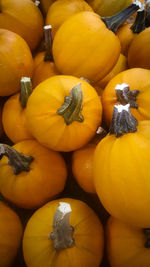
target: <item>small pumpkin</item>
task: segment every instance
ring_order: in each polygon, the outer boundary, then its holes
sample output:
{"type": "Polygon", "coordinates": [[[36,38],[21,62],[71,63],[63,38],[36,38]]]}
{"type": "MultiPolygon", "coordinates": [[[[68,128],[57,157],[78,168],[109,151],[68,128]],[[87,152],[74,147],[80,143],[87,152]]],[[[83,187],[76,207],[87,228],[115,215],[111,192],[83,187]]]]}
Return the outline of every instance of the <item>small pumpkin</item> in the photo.
{"type": "Polygon", "coordinates": [[[134,117],[139,120],[145,120],[150,119],[150,96],[149,98],[150,90],[149,91],[150,83],[150,70],[148,70],[140,68],[135,68],[127,70],[126,70],[120,73],[113,78],[107,85],[102,95],[102,101],[104,113],[104,118],[107,125],[110,125],[113,112],[113,108],[115,104],[130,104],[131,112],[134,117]]]}
{"type": "Polygon", "coordinates": [[[59,199],[48,203],[35,212],[29,220],[24,233],[23,242],[23,251],[25,262],[28,267],[41,267],[42,265],[45,267],[51,266],[60,267],[79,267],[83,266],[88,267],[98,267],[101,262],[103,254],[103,244],[104,240],[102,224],[94,212],[88,205],[81,201],[67,198],[68,199],[59,199]]]}
{"type": "Polygon", "coordinates": [[[107,254],[109,262],[111,267],[124,267],[128,266],[129,267],[142,267],[140,266],[149,267],[150,265],[150,252],[149,254],[150,246],[150,229],[143,229],[136,227],[131,226],[120,221],[113,217],[109,217],[106,228],[106,238],[107,254]]]}
{"type": "Polygon", "coordinates": [[[26,140],[16,144],[12,147],[2,144],[0,146],[0,150],[2,158],[0,162],[0,191],[5,198],[16,205],[23,208],[29,209],[36,208],[47,202],[47,201],[56,197],[64,188],[65,183],[67,174],[66,165],[61,155],[57,152],[52,151],[44,147],[34,140],[26,140]]]}
{"type": "Polygon", "coordinates": [[[0,250],[0,267],[8,267],[12,266],[20,246],[23,232],[23,228],[20,219],[16,213],[7,205],[1,201],[0,202],[0,250]]]}
{"type": "Polygon", "coordinates": [[[29,46],[32,50],[36,48],[41,38],[42,38],[43,30],[42,28],[44,23],[42,15],[38,7],[30,0],[26,0],[22,1],[18,0],[0,0],[0,28],[3,28],[14,32],[20,35],[27,42],[29,46]]]}
{"type": "Polygon", "coordinates": [[[96,131],[101,122],[102,116],[102,109],[101,102],[94,88],[87,82],[72,76],[56,75],[40,83],[33,91],[28,100],[26,111],[27,121],[27,125],[32,135],[43,145],[54,150],[61,151],[71,151],[81,147],[90,141],[95,134],[96,131]]]}
{"type": "Polygon", "coordinates": [[[2,120],[3,126],[5,133],[10,140],[14,143],[16,143],[22,141],[26,139],[32,139],[32,136],[26,126],[26,122],[25,109],[27,102],[28,98],[32,91],[32,87],[30,78],[26,77],[22,77],[21,82],[21,86],[20,93],[15,94],[12,96],[5,102],[2,113],[2,120]],[[14,128],[15,130],[15,135],[14,132],[14,128]]]}
{"type": "Polygon", "coordinates": [[[26,76],[26,77],[30,77],[32,76],[33,68],[33,61],[31,52],[27,44],[22,37],[15,33],[4,29],[0,29],[0,96],[7,96],[15,93],[19,91],[20,87],[20,78],[26,76]]]}
{"type": "Polygon", "coordinates": [[[54,38],[54,36],[59,28],[68,18],[77,13],[83,11],[91,11],[92,13],[93,9],[88,4],[88,3],[83,0],[57,0],[51,5],[48,11],[46,18],[46,25],[52,25],[52,34],[54,38]]]}
{"type": "Polygon", "coordinates": [[[146,228],[150,226],[150,214],[146,211],[149,209],[150,199],[150,189],[149,184],[150,174],[149,170],[150,148],[150,120],[140,121],[139,122],[131,115],[129,108],[129,104],[125,105],[115,105],[112,122],[110,129],[110,133],[100,141],[95,150],[93,167],[95,188],[100,199],[104,207],[111,215],[124,222],[137,227],[146,228]]]}

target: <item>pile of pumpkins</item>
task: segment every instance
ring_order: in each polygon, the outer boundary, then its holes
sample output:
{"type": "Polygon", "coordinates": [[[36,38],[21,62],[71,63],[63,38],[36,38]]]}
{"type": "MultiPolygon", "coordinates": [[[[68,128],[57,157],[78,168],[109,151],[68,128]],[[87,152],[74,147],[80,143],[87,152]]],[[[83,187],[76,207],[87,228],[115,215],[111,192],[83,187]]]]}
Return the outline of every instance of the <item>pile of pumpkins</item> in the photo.
{"type": "Polygon", "coordinates": [[[40,0],[0,0],[0,159],[0,267],[42,267],[109,267],[150,267],[150,143],[150,0],[136,0],[40,0]],[[92,206],[89,199],[96,199],[96,207],[92,206]],[[21,253],[22,263],[14,263],[21,253]],[[69,180],[68,195],[64,193],[69,180]],[[96,210],[100,208],[104,211],[99,214],[96,210]],[[75,193],[72,185],[77,184],[75,193]],[[107,218],[103,220],[103,212],[107,218]],[[29,215],[24,219],[25,212],[29,215]],[[81,196],[77,195],[80,190],[81,196]]]}

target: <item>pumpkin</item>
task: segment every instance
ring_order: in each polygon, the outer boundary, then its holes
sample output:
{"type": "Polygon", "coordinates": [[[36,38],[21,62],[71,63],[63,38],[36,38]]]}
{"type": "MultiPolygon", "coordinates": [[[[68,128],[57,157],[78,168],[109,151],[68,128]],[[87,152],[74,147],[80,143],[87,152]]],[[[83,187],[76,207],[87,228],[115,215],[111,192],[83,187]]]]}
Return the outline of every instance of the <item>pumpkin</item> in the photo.
{"type": "Polygon", "coordinates": [[[3,134],[4,130],[3,131],[2,118],[2,110],[3,106],[2,108],[2,103],[0,103],[0,138],[3,134]]]}
{"type": "Polygon", "coordinates": [[[21,86],[20,93],[15,94],[9,98],[8,99],[4,104],[3,110],[2,113],[2,121],[4,130],[6,134],[11,141],[15,143],[22,141],[26,139],[32,139],[32,136],[26,126],[26,122],[25,109],[27,102],[28,98],[32,91],[32,87],[30,78],[24,77],[21,80],[21,86]],[[14,132],[14,128],[15,130],[15,135],[14,132]]]}
{"type": "Polygon", "coordinates": [[[46,267],[50,266],[61,267],[78,267],[82,266],[87,267],[98,267],[102,259],[103,251],[103,230],[101,222],[90,207],[82,201],[68,198],[69,199],[59,199],[48,203],[35,212],[29,220],[24,233],[23,242],[23,251],[25,262],[28,267],[39,267],[43,266],[46,267]]]}
{"type": "Polygon", "coordinates": [[[93,159],[94,153],[96,146],[95,144],[90,143],[85,146],[73,152],[72,159],[72,172],[74,177],[80,186],[83,190],[89,193],[94,193],[95,195],[96,191],[94,186],[93,168],[93,159]]]}
{"type": "Polygon", "coordinates": [[[99,87],[104,89],[110,80],[114,77],[119,73],[127,69],[128,68],[127,63],[127,59],[124,55],[120,54],[119,58],[116,64],[113,69],[112,69],[110,73],[109,73],[101,80],[97,82],[97,86],[99,86],[99,87]]]}
{"type": "Polygon", "coordinates": [[[149,267],[150,265],[150,256],[149,252],[150,244],[150,229],[143,229],[136,227],[131,226],[120,221],[112,217],[111,216],[108,220],[106,228],[106,239],[107,253],[109,261],[111,267],[127,267],[125,266],[132,267],[142,267],[140,266],[149,267]]]}
{"type": "Polygon", "coordinates": [[[42,11],[44,15],[45,17],[47,13],[50,6],[55,0],[40,0],[40,3],[42,11]]]}
{"type": "Polygon", "coordinates": [[[72,16],[63,23],[58,30],[55,36],[52,49],[53,53],[54,60],[57,68],[60,73],[73,75],[79,77],[84,77],[88,79],[91,83],[95,83],[107,75],[116,64],[120,54],[120,43],[118,38],[112,31],[116,32],[120,24],[122,24],[125,19],[137,10],[139,9],[139,2],[136,2],[128,8],[116,16],[100,19],[99,15],[93,12],[86,11],[78,13],[72,16]]]}
{"type": "Polygon", "coordinates": [[[46,25],[48,26],[44,26],[45,45],[45,51],[37,54],[34,60],[34,70],[32,79],[33,87],[35,87],[40,83],[46,79],[50,77],[58,74],[58,72],[53,61],[52,50],[51,52],[52,42],[52,37],[51,32],[52,28],[51,25],[46,25]]]}
{"type": "Polygon", "coordinates": [[[67,174],[66,165],[61,155],[57,152],[52,151],[44,147],[34,140],[26,140],[16,144],[12,147],[5,145],[1,144],[0,147],[1,156],[2,158],[0,162],[0,191],[5,198],[16,205],[23,208],[29,209],[36,208],[47,202],[49,200],[54,198],[63,190],[65,183],[67,174]]]}
{"type": "Polygon", "coordinates": [[[19,91],[20,85],[20,81],[21,77],[25,76],[30,77],[32,76],[33,68],[33,61],[32,57],[31,52],[26,42],[17,34],[10,31],[4,29],[0,29],[0,96],[7,96],[15,93],[19,91]]]}
{"type": "Polygon", "coordinates": [[[114,0],[87,0],[87,2],[91,5],[95,12],[99,14],[100,16],[107,17],[114,15],[122,10],[128,6],[132,3],[132,0],[120,0],[122,1],[114,0]]]}
{"type": "Polygon", "coordinates": [[[68,152],[77,149],[89,142],[95,134],[97,127],[101,124],[102,112],[101,102],[94,88],[87,82],[72,76],[56,75],[40,83],[33,91],[28,100],[26,111],[27,121],[27,126],[33,136],[43,145],[54,150],[68,152]]]}
{"type": "Polygon", "coordinates": [[[51,5],[48,11],[46,18],[46,25],[52,25],[52,35],[54,36],[56,33],[58,29],[68,18],[77,13],[83,11],[93,11],[91,7],[83,0],[57,0],[51,5]]]}
{"type": "Polygon", "coordinates": [[[131,43],[136,35],[143,31],[145,29],[146,25],[146,13],[144,7],[144,5],[137,13],[136,19],[133,24],[129,23],[126,24],[120,27],[117,32],[117,35],[120,41],[121,45],[121,53],[122,53],[126,56],[128,55],[128,51],[131,43]]]}
{"type": "Polygon", "coordinates": [[[18,251],[21,241],[23,230],[23,228],[20,220],[17,214],[11,208],[1,201],[0,202],[0,250],[0,267],[8,267],[12,266],[13,263],[18,251]]]}
{"type": "Polygon", "coordinates": [[[116,104],[130,103],[131,111],[132,115],[139,120],[145,120],[150,119],[150,95],[149,97],[150,91],[149,89],[150,85],[150,70],[148,70],[140,68],[135,68],[127,70],[126,70],[120,73],[113,78],[107,85],[102,95],[102,101],[104,113],[104,118],[107,125],[110,125],[111,120],[113,112],[113,108],[115,104],[116,104]]]}
{"type": "Polygon", "coordinates": [[[38,7],[30,0],[25,0],[20,2],[20,0],[0,0],[0,28],[3,28],[14,32],[20,35],[28,44],[32,50],[36,48],[39,42],[42,37],[43,31],[42,29],[43,25],[43,18],[41,13],[38,7]]]}
{"type": "Polygon", "coordinates": [[[150,201],[150,189],[149,184],[150,174],[149,170],[150,148],[150,121],[148,120],[138,122],[131,114],[129,108],[129,104],[125,105],[115,105],[112,122],[110,129],[110,133],[100,141],[95,150],[93,167],[95,188],[98,195],[104,207],[110,214],[118,219],[131,225],[143,228],[149,227],[150,223],[150,214],[146,211],[149,209],[150,201]]]}
{"type": "Polygon", "coordinates": [[[148,27],[136,36],[131,43],[128,53],[128,64],[130,68],[139,67],[139,68],[150,69],[150,48],[149,44],[150,34],[150,27],[148,27]]]}

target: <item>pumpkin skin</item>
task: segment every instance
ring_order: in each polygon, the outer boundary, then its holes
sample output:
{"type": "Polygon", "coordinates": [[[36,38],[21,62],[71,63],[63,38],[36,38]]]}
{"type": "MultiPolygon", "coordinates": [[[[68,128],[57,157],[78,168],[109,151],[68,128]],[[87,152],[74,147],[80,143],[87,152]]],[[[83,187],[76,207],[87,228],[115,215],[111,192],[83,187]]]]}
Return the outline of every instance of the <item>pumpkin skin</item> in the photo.
{"type": "Polygon", "coordinates": [[[95,12],[99,14],[100,16],[107,17],[114,15],[124,9],[132,3],[132,0],[124,0],[120,1],[114,0],[88,0],[87,2],[91,5],[95,12]]]}
{"type": "Polygon", "coordinates": [[[150,91],[149,92],[150,82],[150,70],[148,70],[140,68],[134,68],[132,69],[126,70],[120,73],[113,78],[107,85],[102,95],[102,100],[104,115],[105,122],[109,125],[111,121],[112,117],[113,109],[114,105],[118,103],[116,94],[115,89],[116,85],[119,84],[125,83],[129,85],[131,91],[135,90],[135,89],[140,91],[136,98],[136,102],[138,106],[138,108],[131,108],[131,112],[134,117],[138,120],[149,120],[150,118],[150,101],[149,103],[150,95],[149,97],[150,91]]]}
{"type": "Polygon", "coordinates": [[[24,233],[23,244],[23,252],[26,263],[28,267],[38,267],[43,266],[47,267],[52,265],[56,267],[70,267],[70,263],[72,267],[81,267],[79,266],[88,267],[98,267],[102,259],[103,251],[103,229],[101,223],[96,215],[91,208],[87,206],[84,202],[78,200],[72,199],[66,198],[68,199],[59,199],[48,203],[41,208],[35,212],[28,222],[24,233]],[[71,205],[72,211],[70,217],[70,223],[74,228],[73,237],[75,241],[75,246],[61,250],[57,253],[54,248],[52,240],[48,236],[52,231],[53,217],[58,205],[60,201],[66,202],[71,205]]]}
{"type": "Polygon", "coordinates": [[[118,29],[117,34],[117,35],[120,41],[121,45],[121,53],[127,57],[128,53],[129,47],[132,41],[136,35],[130,28],[132,25],[133,24],[127,24],[122,26],[118,29]]]}
{"type": "Polygon", "coordinates": [[[135,227],[133,227],[118,220],[112,217],[111,216],[108,220],[106,228],[106,239],[107,253],[109,261],[111,267],[139,267],[143,266],[148,267],[150,266],[150,260],[149,249],[144,246],[146,241],[146,237],[143,231],[143,229],[135,227]]]}
{"type": "Polygon", "coordinates": [[[44,81],[37,86],[33,91],[28,100],[27,107],[26,106],[27,125],[31,133],[39,142],[45,146],[54,150],[61,151],[71,151],[77,149],[81,147],[90,141],[95,134],[96,131],[101,122],[102,116],[102,109],[101,102],[94,88],[88,83],[73,76],[58,75],[50,78],[44,81]],[[81,112],[84,118],[83,122],[75,121],[67,125],[64,119],[61,115],[57,114],[57,110],[63,105],[65,97],[70,95],[71,89],[79,83],[81,84],[81,88],[83,96],[82,108],[81,112]]]}
{"type": "Polygon", "coordinates": [[[16,93],[20,88],[20,80],[22,76],[30,77],[32,76],[33,68],[33,61],[31,52],[26,42],[17,34],[13,32],[4,29],[0,29],[0,96],[7,96],[16,93]],[[11,65],[10,63],[11,60],[11,65]]]}
{"type": "Polygon", "coordinates": [[[94,185],[94,179],[92,169],[93,171],[93,158],[96,145],[95,145],[91,143],[83,147],[78,150],[74,151],[72,157],[72,169],[73,175],[76,180],[82,189],[87,192],[95,194],[96,192],[94,185]]]}
{"type": "Polygon", "coordinates": [[[21,105],[19,100],[20,96],[20,93],[19,93],[10,97],[5,103],[3,108],[2,117],[2,121],[4,130],[9,139],[14,143],[16,143],[22,141],[26,139],[31,139],[33,138],[26,126],[26,122],[25,109],[23,109],[21,105]],[[15,135],[14,132],[14,128],[15,130],[15,135]]]}
{"type": "Polygon", "coordinates": [[[0,164],[0,190],[4,197],[16,205],[23,208],[30,209],[38,207],[45,203],[49,200],[55,198],[64,188],[65,183],[67,174],[66,165],[61,155],[57,152],[52,151],[42,146],[34,140],[25,140],[14,145],[13,148],[25,155],[33,156],[34,160],[30,163],[30,171],[21,171],[18,175],[14,174],[12,166],[8,165],[8,160],[5,156],[1,159],[0,164]]]}
{"type": "Polygon", "coordinates": [[[139,67],[139,68],[150,69],[150,48],[149,44],[150,34],[150,27],[148,27],[136,36],[131,43],[128,53],[128,64],[130,68],[139,67]]]}
{"type": "Polygon", "coordinates": [[[84,11],[76,14],[72,16],[61,25],[56,34],[54,39],[52,48],[54,60],[57,68],[60,73],[69,75],[73,75],[77,77],[84,77],[88,79],[91,83],[94,83],[101,79],[109,73],[116,63],[119,57],[120,51],[120,43],[118,37],[111,31],[107,29],[105,24],[95,12],[84,11]]]}
{"type": "Polygon", "coordinates": [[[0,138],[2,136],[4,132],[2,122],[2,104],[0,104],[0,138]]]}
{"type": "Polygon", "coordinates": [[[94,158],[93,168],[94,172],[94,182],[97,193],[105,209],[113,216],[131,225],[143,228],[149,227],[150,223],[150,215],[147,211],[150,203],[150,191],[149,184],[150,174],[149,169],[150,147],[150,121],[139,121],[137,128],[137,132],[124,134],[124,135],[118,138],[113,134],[113,135],[108,134],[105,138],[103,138],[96,148],[94,158]]]}
{"type": "Polygon", "coordinates": [[[104,89],[110,80],[114,77],[119,73],[127,69],[128,68],[127,63],[127,59],[124,55],[120,54],[119,58],[116,64],[113,69],[112,69],[110,73],[109,73],[101,80],[97,82],[97,84],[99,87],[104,89]]]}
{"type": "Polygon", "coordinates": [[[48,11],[46,18],[46,25],[52,25],[52,35],[54,36],[56,33],[59,27],[71,16],[79,12],[86,11],[91,11],[92,13],[93,9],[83,0],[57,0],[51,5],[48,11]]]}
{"type": "Polygon", "coordinates": [[[33,2],[29,0],[25,0],[20,2],[20,0],[0,0],[0,7],[1,11],[0,16],[0,28],[3,28],[14,32],[20,35],[27,42],[29,46],[32,50],[36,48],[39,42],[42,37],[43,31],[43,24],[44,24],[42,15],[39,9],[33,2]]]}
{"type": "Polygon", "coordinates": [[[23,230],[23,228],[20,220],[17,214],[9,207],[1,201],[0,202],[0,238],[1,236],[0,242],[1,246],[0,247],[0,267],[8,267],[12,266],[14,260],[17,254],[21,241],[23,230]]]}
{"type": "Polygon", "coordinates": [[[55,0],[40,0],[40,3],[43,14],[46,15],[50,6],[55,0]]]}

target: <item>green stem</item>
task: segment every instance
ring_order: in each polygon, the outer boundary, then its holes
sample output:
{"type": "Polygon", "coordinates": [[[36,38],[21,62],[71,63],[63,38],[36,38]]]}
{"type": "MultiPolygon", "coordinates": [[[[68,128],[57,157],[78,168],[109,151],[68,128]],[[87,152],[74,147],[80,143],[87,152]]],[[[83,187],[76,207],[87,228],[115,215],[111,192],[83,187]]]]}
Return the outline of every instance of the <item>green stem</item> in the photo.
{"type": "Polygon", "coordinates": [[[25,108],[27,104],[28,99],[30,95],[32,92],[32,88],[31,79],[27,77],[22,77],[21,79],[21,83],[20,96],[19,100],[22,107],[23,108],[25,108]]]}
{"type": "Polygon", "coordinates": [[[146,228],[144,229],[143,230],[143,231],[146,237],[146,241],[144,245],[145,248],[150,248],[150,228],[146,228]]]}
{"type": "Polygon", "coordinates": [[[66,96],[65,99],[65,101],[61,108],[60,107],[57,111],[57,114],[62,115],[67,125],[71,124],[74,121],[83,122],[84,118],[82,114],[81,113],[82,108],[83,96],[81,88],[81,83],[78,84],[72,88],[71,93],[70,91],[70,96],[66,96]]]}
{"type": "Polygon", "coordinates": [[[30,165],[33,160],[33,157],[31,156],[26,156],[19,152],[15,150],[15,149],[8,145],[4,144],[0,144],[0,157],[2,158],[4,156],[8,157],[8,165],[11,165],[13,168],[15,176],[16,175],[23,171],[29,172],[30,170],[30,165]]]}
{"type": "Polygon", "coordinates": [[[120,25],[125,21],[133,14],[142,7],[142,4],[138,1],[133,2],[132,4],[122,11],[110,17],[103,17],[101,18],[106,25],[108,29],[114,32],[115,33],[116,33],[120,25]]]}
{"type": "Polygon", "coordinates": [[[52,26],[50,25],[46,25],[48,26],[44,26],[44,30],[45,46],[46,49],[45,54],[44,61],[53,61],[52,48],[52,31],[51,33],[52,26]]]}
{"type": "Polygon", "coordinates": [[[142,31],[146,28],[146,13],[145,9],[142,10],[137,12],[137,14],[134,24],[130,27],[133,33],[140,33],[142,31]]]}
{"type": "Polygon", "coordinates": [[[132,115],[129,108],[130,105],[128,104],[126,105],[115,105],[114,107],[112,121],[110,128],[110,134],[115,134],[117,138],[123,135],[124,134],[135,132],[137,131],[137,121],[132,115]]]}
{"type": "Polygon", "coordinates": [[[123,105],[130,104],[130,107],[135,108],[136,108],[137,110],[138,106],[136,102],[136,98],[140,91],[138,90],[134,90],[130,91],[130,88],[128,84],[122,83],[123,84],[118,84],[115,88],[117,98],[117,102],[118,101],[123,105]]]}
{"type": "Polygon", "coordinates": [[[69,223],[70,214],[72,210],[70,204],[64,202],[60,202],[58,207],[54,215],[53,224],[53,232],[48,236],[53,240],[54,244],[54,247],[56,251],[74,246],[75,245],[73,237],[73,233],[74,229],[69,223]]]}

